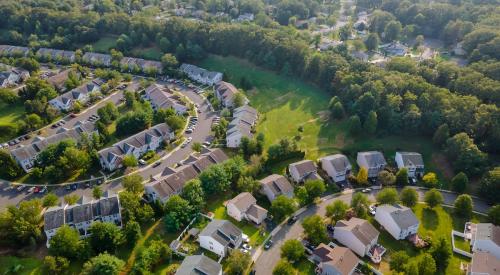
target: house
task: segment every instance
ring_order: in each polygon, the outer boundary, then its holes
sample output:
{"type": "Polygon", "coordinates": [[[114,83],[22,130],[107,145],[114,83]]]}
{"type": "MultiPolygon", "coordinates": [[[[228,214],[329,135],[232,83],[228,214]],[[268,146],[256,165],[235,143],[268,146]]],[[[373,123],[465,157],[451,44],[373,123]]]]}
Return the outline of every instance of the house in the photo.
{"type": "MultiPolygon", "coordinates": [[[[214,85],[214,91],[215,95],[224,107],[231,108],[235,106],[234,100],[237,94],[241,93],[240,92],[233,84],[223,81],[221,81],[214,85]]],[[[242,103],[242,105],[246,105],[249,101],[245,96],[242,103]]]]}
{"type": "Polygon", "coordinates": [[[349,220],[340,220],[335,224],[334,237],[338,242],[347,247],[357,254],[361,257],[369,254],[372,247],[376,245],[378,240],[379,233],[377,229],[370,223],[366,220],[353,217],[349,220]]]}
{"type": "Polygon", "coordinates": [[[164,141],[169,142],[175,138],[174,132],[172,130],[166,123],[161,123],[134,135],[113,145],[112,147],[106,148],[98,152],[99,160],[102,168],[108,171],[112,171],[122,167],[122,162],[125,156],[131,155],[138,159],[144,154],[149,151],[156,151],[164,141]]]}
{"type": "Polygon", "coordinates": [[[278,196],[283,195],[291,199],[294,195],[294,189],[290,182],[283,176],[278,174],[274,174],[262,179],[258,182],[261,184],[261,193],[266,195],[270,202],[274,201],[278,196]]]}
{"type": "Polygon", "coordinates": [[[29,55],[30,51],[30,49],[26,47],[15,46],[9,45],[0,45],[0,56],[5,57],[25,57],[29,55]]]}
{"type": "Polygon", "coordinates": [[[173,195],[178,194],[182,191],[185,184],[190,180],[195,178],[203,171],[213,164],[221,163],[228,159],[227,155],[220,149],[205,150],[201,155],[197,157],[191,156],[188,160],[183,162],[185,164],[175,169],[167,168],[163,173],[146,184],[145,185],[145,194],[149,201],[155,201],[157,200],[164,203],[173,195]]]}
{"type": "Polygon", "coordinates": [[[467,53],[463,47],[463,42],[458,42],[460,43],[457,43],[455,47],[454,46],[453,51],[454,55],[460,56],[464,56],[468,54],[467,53]]]}
{"type": "Polygon", "coordinates": [[[317,173],[317,169],[316,166],[313,161],[309,160],[304,160],[297,162],[293,163],[288,166],[288,170],[293,181],[297,183],[301,183],[306,181],[309,180],[320,179],[320,177],[317,173]]]}
{"type": "Polygon", "coordinates": [[[61,91],[65,91],[65,83],[69,76],[69,73],[73,70],[71,69],[67,69],[62,71],[61,71],[54,75],[50,76],[47,80],[56,90],[61,91]]]}
{"type": "Polygon", "coordinates": [[[120,61],[120,65],[122,69],[127,70],[130,72],[139,70],[145,73],[152,72],[161,73],[162,71],[163,66],[162,66],[161,62],[149,60],[141,59],[142,58],[123,57],[120,61]]]}
{"type": "Polygon", "coordinates": [[[357,157],[357,163],[360,168],[362,167],[366,169],[368,172],[368,178],[377,178],[378,174],[383,170],[384,170],[387,163],[382,153],[377,151],[371,151],[367,152],[358,152],[357,157]]]}
{"type": "Polygon", "coordinates": [[[244,14],[240,14],[236,20],[236,21],[240,22],[244,22],[246,21],[250,22],[254,20],[255,17],[253,13],[242,13],[244,14]]]}
{"type": "Polygon", "coordinates": [[[406,168],[408,172],[408,177],[413,178],[421,178],[424,174],[424,162],[421,154],[413,152],[396,152],[395,159],[398,169],[406,168]]]}
{"type": "Polygon", "coordinates": [[[10,151],[11,155],[22,168],[25,172],[29,172],[33,167],[35,165],[36,157],[51,144],[56,144],[62,141],[67,139],[71,139],[76,141],[80,140],[82,135],[91,136],[95,132],[96,132],[94,123],[89,122],[83,123],[77,123],[74,128],[70,129],[62,128],[55,134],[51,136],[47,137],[37,136],[31,144],[27,145],[23,145],[10,151]]]}
{"type": "Polygon", "coordinates": [[[5,70],[2,69],[1,73],[0,71],[0,87],[5,88],[9,87],[14,86],[21,83],[30,77],[30,75],[28,71],[22,69],[10,67],[11,66],[5,66],[5,70]]]}
{"type": "Polygon", "coordinates": [[[199,233],[198,238],[201,247],[210,251],[222,257],[226,257],[232,249],[238,249],[241,245],[243,241],[243,234],[241,230],[233,224],[227,220],[223,220],[214,219],[199,233]]]}
{"type": "Polygon", "coordinates": [[[500,259],[496,257],[491,253],[487,252],[474,252],[472,258],[471,262],[468,267],[467,275],[495,275],[500,273],[500,259]]]}
{"type": "Polygon", "coordinates": [[[75,62],[75,52],[71,51],[53,49],[45,48],[41,48],[37,51],[36,55],[40,58],[57,62],[62,62],[71,63],[75,62]]]}
{"type": "Polygon", "coordinates": [[[408,52],[408,47],[407,47],[399,42],[398,40],[397,42],[393,42],[385,44],[379,46],[379,49],[387,55],[390,56],[403,56],[407,54],[408,52]]]}
{"type": "Polygon", "coordinates": [[[161,109],[165,109],[172,108],[176,111],[177,114],[185,114],[188,110],[187,105],[182,101],[181,101],[179,96],[174,94],[170,89],[164,86],[157,84],[153,84],[146,88],[145,93],[142,97],[146,100],[150,102],[153,110],[157,111],[161,109]]]}
{"type": "Polygon", "coordinates": [[[86,52],[82,57],[82,61],[89,65],[100,66],[110,67],[112,59],[111,55],[98,53],[88,52],[86,52]]]}
{"type": "Polygon", "coordinates": [[[258,225],[267,217],[267,210],[263,208],[256,204],[256,200],[251,193],[247,192],[243,192],[238,195],[232,199],[228,201],[226,207],[228,215],[233,218],[239,222],[243,220],[251,221],[258,225]]]}
{"type": "Polygon", "coordinates": [[[476,224],[472,224],[471,233],[471,240],[470,244],[472,249],[471,249],[474,253],[479,252],[488,252],[495,256],[498,259],[500,259],[500,226],[496,226],[490,223],[480,223],[476,224]]]}
{"type": "Polygon", "coordinates": [[[190,256],[186,256],[181,264],[178,268],[175,274],[178,275],[191,275],[195,274],[212,275],[223,275],[222,269],[222,265],[208,257],[203,255],[192,255],[190,256]]]}
{"type": "Polygon", "coordinates": [[[245,105],[234,109],[233,113],[233,117],[232,121],[228,125],[228,129],[226,133],[226,147],[231,148],[238,148],[241,143],[241,139],[244,137],[251,139],[253,138],[253,127],[255,126],[258,119],[258,114],[256,110],[249,106],[245,105]]]}
{"type": "Polygon", "coordinates": [[[73,106],[76,101],[80,102],[82,105],[88,102],[91,94],[95,94],[101,92],[101,87],[105,82],[101,79],[97,78],[80,86],[69,91],[50,100],[49,104],[55,108],[61,111],[69,111],[73,106]]]}
{"type": "Polygon", "coordinates": [[[57,206],[49,208],[44,214],[44,230],[47,237],[47,247],[49,247],[49,241],[56,233],[59,228],[65,224],[77,230],[80,234],[80,238],[84,238],[90,236],[89,227],[96,221],[113,223],[120,227],[122,226],[122,222],[119,195],[108,191],[100,199],[91,199],[83,196],[76,204],[72,205],[57,206]]]}
{"type": "Polygon", "coordinates": [[[219,82],[222,81],[223,74],[219,72],[209,71],[202,68],[200,68],[194,65],[184,63],[180,66],[180,70],[186,74],[189,78],[202,84],[210,85],[214,85],[219,82]]]}
{"type": "Polygon", "coordinates": [[[316,274],[327,275],[350,275],[354,273],[360,261],[359,259],[349,248],[337,246],[333,248],[322,243],[313,251],[311,258],[318,266],[316,274]]]}
{"type": "Polygon", "coordinates": [[[405,239],[409,236],[417,233],[419,225],[419,221],[411,209],[407,207],[400,205],[389,205],[385,204],[377,207],[375,216],[375,220],[381,225],[397,240],[405,239]]]}
{"type": "Polygon", "coordinates": [[[339,154],[327,156],[320,159],[321,167],[335,183],[345,182],[350,174],[352,169],[352,167],[348,159],[345,155],[339,154]]]}

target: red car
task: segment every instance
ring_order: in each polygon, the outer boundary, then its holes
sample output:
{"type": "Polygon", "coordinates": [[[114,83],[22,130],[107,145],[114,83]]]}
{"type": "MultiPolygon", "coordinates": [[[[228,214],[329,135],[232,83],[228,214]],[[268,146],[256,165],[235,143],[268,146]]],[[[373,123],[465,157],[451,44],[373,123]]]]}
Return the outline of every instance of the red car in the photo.
{"type": "Polygon", "coordinates": [[[35,187],[33,191],[35,193],[39,193],[40,192],[40,188],[39,187],[35,187]]]}

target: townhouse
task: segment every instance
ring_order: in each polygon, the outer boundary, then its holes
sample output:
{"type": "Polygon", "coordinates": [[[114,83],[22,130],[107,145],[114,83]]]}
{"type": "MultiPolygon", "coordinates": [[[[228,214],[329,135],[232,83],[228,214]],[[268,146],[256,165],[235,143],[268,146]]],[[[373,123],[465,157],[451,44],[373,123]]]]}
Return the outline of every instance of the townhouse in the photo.
{"type": "Polygon", "coordinates": [[[177,114],[185,114],[188,110],[188,106],[181,100],[179,96],[174,94],[170,89],[164,86],[157,84],[153,84],[146,88],[145,92],[142,96],[142,98],[150,102],[153,110],[157,111],[161,109],[165,109],[172,108],[176,111],[177,114]]]}
{"type": "Polygon", "coordinates": [[[219,72],[209,71],[191,64],[188,64],[184,63],[180,66],[180,70],[186,74],[190,79],[199,83],[212,86],[221,81],[222,81],[223,75],[223,74],[219,72]]]}
{"type": "Polygon", "coordinates": [[[161,62],[151,60],[147,60],[139,58],[127,57],[123,57],[120,61],[120,65],[122,69],[130,71],[140,70],[145,73],[155,72],[156,73],[162,73],[162,67],[163,69],[161,62]]]}
{"type": "Polygon", "coordinates": [[[382,153],[377,151],[370,151],[366,152],[358,152],[357,157],[357,163],[360,168],[362,167],[366,169],[368,173],[368,178],[377,178],[379,173],[380,172],[385,169],[387,163],[382,153]]]}
{"type": "Polygon", "coordinates": [[[70,51],[54,49],[45,48],[41,48],[37,51],[36,56],[40,58],[57,62],[61,62],[74,63],[75,61],[75,53],[74,51],[70,51]]]}
{"type": "Polygon", "coordinates": [[[98,78],[80,86],[69,91],[57,97],[50,100],[49,104],[55,108],[61,111],[69,111],[74,105],[76,101],[77,101],[83,104],[87,103],[89,101],[91,94],[95,94],[101,92],[101,87],[104,83],[103,79],[98,78]]]}
{"type": "Polygon", "coordinates": [[[28,79],[30,76],[29,72],[26,70],[21,69],[12,67],[10,66],[1,66],[0,79],[0,87],[5,88],[17,85],[28,79]]]}
{"type": "Polygon", "coordinates": [[[30,49],[26,47],[17,46],[7,45],[0,45],[0,56],[9,57],[25,57],[29,55],[30,51],[30,49]]]}
{"type": "Polygon", "coordinates": [[[348,159],[345,155],[339,154],[327,156],[320,159],[321,167],[335,183],[341,183],[346,181],[352,170],[352,167],[348,159]]]}
{"type": "Polygon", "coordinates": [[[239,222],[243,220],[247,220],[253,222],[258,225],[262,223],[262,222],[267,216],[268,211],[257,204],[256,200],[251,193],[247,192],[243,192],[227,202],[226,208],[227,210],[227,214],[239,222]]]}
{"type": "Polygon", "coordinates": [[[396,152],[395,159],[398,169],[406,168],[408,172],[408,177],[413,178],[418,178],[423,177],[424,173],[424,162],[421,154],[414,152],[396,152]]]}
{"type": "Polygon", "coordinates": [[[283,175],[274,174],[262,179],[258,182],[261,184],[261,193],[265,194],[267,198],[268,198],[270,202],[274,201],[278,196],[283,195],[291,199],[294,195],[294,189],[291,183],[283,175]]]}
{"type": "Polygon", "coordinates": [[[113,171],[122,167],[122,163],[125,156],[131,155],[138,159],[144,154],[149,151],[156,151],[164,141],[169,142],[175,138],[175,134],[166,123],[161,123],[134,135],[115,144],[111,147],[103,149],[98,152],[99,160],[102,168],[108,171],[113,171]]]}
{"type": "Polygon", "coordinates": [[[108,54],[95,53],[91,52],[86,52],[82,57],[82,61],[86,64],[87,64],[95,66],[103,66],[107,67],[111,66],[112,57],[108,54]]]}
{"type": "Polygon", "coordinates": [[[253,139],[253,129],[257,122],[258,118],[258,112],[253,108],[247,105],[245,105],[235,109],[233,112],[233,117],[232,121],[228,125],[228,129],[226,133],[226,147],[231,148],[237,148],[240,146],[242,138],[245,137],[249,139],[253,139]]]}
{"type": "Polygon", "coordinates": [[[222,106],[229,108],[231,108],[235,106],[235,98],[237,94],[241,94],[243,96],[243,100],[242,105],[244,105],[248,104],[249,100],[232,84],[224,81],[221,81],[214,85],[214,93],[217,98],[221,103],[222,106]]]}
{"type": "Polygon", "coordinates": [[[500,268],[500,259],[496,257],[491,253],[487,252],[474,252],[472,258],[471,262],[468,266],[467,271],[467,275],[494,275],[499,274],[500,268]]]}
{"type": "Polygon", "coordinates": [[[213,219],[200,233],[198,236],[198,241],[201,247],[210,251],[222,257],[228,255],[231,250],[236,249],[240,247],[243,241],[243,234],[241,230],[233,224],[227,220],[223,220],[213,219]]]}

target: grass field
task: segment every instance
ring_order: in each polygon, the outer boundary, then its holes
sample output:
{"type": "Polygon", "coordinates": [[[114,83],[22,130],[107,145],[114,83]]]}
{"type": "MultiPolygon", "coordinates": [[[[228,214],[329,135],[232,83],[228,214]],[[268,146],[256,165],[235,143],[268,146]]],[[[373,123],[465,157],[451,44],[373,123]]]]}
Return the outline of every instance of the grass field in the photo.
{"type": "Polygon", "coordinates": [[[138,57],[144,58],[145,59],[156,60],[160,60],[162,55],[162,53],[159,48],[152,46],[154,47],[149,47],[145,48],[141,47],[134,48],[132,51],[132,55],[138,57]]]}
{"type": "Polygon", "coordinates": [[[116,47],[116,37],[112,36],[104,36],[92,44],[93,49],[95,52],[108,53],[110,49],[116,47]]]}
{"type": "Polygon", "coordinates": [[[42,274],[41,265],[43,263],[39,260],[32,258],[20,258],[12,256],[2,256],[0,259],[0,274],[10,274],[29,275],[33,275],[42,274]]]}
{"type": "MultiPolygon", "coordinates": [[[[19,103],[15,104],[9,105],[1,103],[0,104],[0,125],[15,125],[16,122],[20,120],[25,113],[24,105],[19,103]]],[[[15,136],[8,135],[4,135],[4,133],[0,133],[0,142],[3,142],[8,140],[14,137],[15,136]]]]}

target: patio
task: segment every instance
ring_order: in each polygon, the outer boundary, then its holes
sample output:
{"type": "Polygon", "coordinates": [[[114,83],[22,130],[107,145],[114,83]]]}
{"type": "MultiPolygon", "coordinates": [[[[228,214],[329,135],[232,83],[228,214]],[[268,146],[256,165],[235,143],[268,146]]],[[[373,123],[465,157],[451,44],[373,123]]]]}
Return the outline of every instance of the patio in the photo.
{"type": "Polygon", "coordinates": [[[382,261],[382,257],[387,250],[386,249],[386,248],[379,244],[374,244],[370,249],[367,255],[370,257],[371,261],[377,264],[381,262],[382,261]]]}

